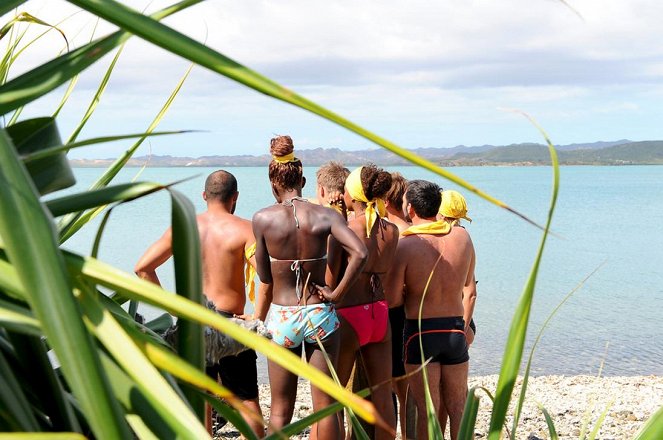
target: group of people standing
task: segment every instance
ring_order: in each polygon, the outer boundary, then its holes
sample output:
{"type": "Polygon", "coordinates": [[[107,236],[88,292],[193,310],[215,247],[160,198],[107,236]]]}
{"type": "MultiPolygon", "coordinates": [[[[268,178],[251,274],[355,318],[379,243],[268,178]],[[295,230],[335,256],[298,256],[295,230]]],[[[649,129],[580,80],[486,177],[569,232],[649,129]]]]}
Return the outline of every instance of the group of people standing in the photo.
{"type": "MultiPolygon", "coordinates": [[[[208,210],[198,216],[203,265],[203,288],[210,305],[222,315],[263,320],[274,342],[292,351],[329,376],[331,366],[342,385],[347,385],[356,362],[361,362],[372,391],[371,399],[384,423],[375,427],[375,438],[395,438],[396,416],[392,390],[399,396],[402,434],[405,439],[404,411],[407,392],[412,394],[418,411],[417,438],[427,438],[425,383],[420,369],[425,364],[431,398],[443,430],[448,417],[452,439],[456,438],[467,394],[468,348],[475,335],[471,323],[476,298],[475,255],[470,235],[459,223],[462,218],[468,219],[464,197],[455,191],[443,191],[434,182],[406,179],[369,164],[351,172],[333,161],[317,170],[316,201],[302,198],[302,189],[306,183],[301,162],[295,155],[291,137],[281,135],[271,140],[269,178],[276,203],[257,212],[249,222],[234,215],[238,195],[236,179],[222,169],[208,176],[203,194],[208,210]],[[254,267],[259,277],[253,316],[243,315],[246,302],[245,284],[251,277],[245,266],[254,267]]],[[[211,362],[206,371],[244,401],[248,410],[260,413],[255,352],[248,350],[236,356],[228,356],[211,362]]],[[[295,406],[298,377],[282,366],[268,362],[271,402],[268,432],[276,431],[290,422],[295,406]]],[[[138,276],[157,283],[156,268],[171,256],[172,240],[169,230],[143,254],[135,269],[138,276]]],[[[325,417],[311,428],[311,439],[338,439],[346,436],[342,414],[325,417]]],[[[335,402],[332,398],[313,386],[311,392],[314,412],[335,402]]],[[[253,418],[243,415],[256,434],[263,435],[265,427],[253,418]]]]}

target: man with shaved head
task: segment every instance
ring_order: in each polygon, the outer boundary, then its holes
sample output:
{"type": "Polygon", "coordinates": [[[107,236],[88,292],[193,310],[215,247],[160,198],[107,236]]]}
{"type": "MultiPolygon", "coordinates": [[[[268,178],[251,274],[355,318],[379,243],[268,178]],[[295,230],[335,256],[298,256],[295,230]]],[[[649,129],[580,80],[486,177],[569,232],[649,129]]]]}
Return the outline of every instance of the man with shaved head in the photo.
{"type": "MultiPolygon", "coordinates": [[[[202,196],[207,204],[207,211],[197,216],[197,223],[201,245],[203,272],[203,290],[208,302],[208,307],[227,317],[243,316],[246,303],[245,284],[253,281],[245,278],[245,264],[255,265],[255,260],[250,251],[255,249],[255,238],[253,234],[251,222],[234,215],[238,195],[236,178],[230,173],[219,169],[208,176],[202,196]]],[[[234,356],[229,356],[207,362],[207,373],[216,380],[220,379],[222,384],[240,398],[249,409],[260,415],[257,380],[256,353],[251,349],[234,356]]],[[[172,254],[172,232],[170,228],[145,253],[136,265],[135,272],[140,277],[160,285],[156,272],[157,268],[169,259],[172,254]]],[[[264,435],[264,426],[243,413],[244,418],[260,438],[264,435]]],[[[268,286],[260,284],[261,296],[268,286]]],[[[208,408],[207,427],[211,431],[208,408]]]]}

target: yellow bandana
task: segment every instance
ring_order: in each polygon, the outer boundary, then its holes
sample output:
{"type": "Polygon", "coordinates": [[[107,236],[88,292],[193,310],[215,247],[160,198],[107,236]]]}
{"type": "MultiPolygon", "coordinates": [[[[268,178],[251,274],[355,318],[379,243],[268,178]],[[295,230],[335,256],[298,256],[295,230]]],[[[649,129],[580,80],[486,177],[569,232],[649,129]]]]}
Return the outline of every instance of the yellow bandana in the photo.
{"type": "Polygon", "coordinates": [[[363,167],[359,167],[350,174],[346,180],[345,184],[348,191],[353,200],[363,202],[367,204],[365,213],[366,219],[366,233],[367,238],[370,238],[370,232],[377,219],[386,216],[386,209],[384,201],[380,198],[376,198],[369,201],[364,194],[363,187],[361,181],[361,171],[363,167]]]}
{"type": "Polygon", "coordinates": [[[282,164],[299,161],[299,159],[295,157],[294,150],[293,152],[283,156],[271,156],[274,161],[282,164]]]}
{"type": "Polygon", "coordinates": [[[416,235],[421,234],[442,235],[446,235],[451,231],[452,227],[449,223],[442,221],[437,221],[428,223],[411,226],[400,234],[403,236],[416,235]]]}
{"type": "Polygon", "coordinates": [[[245,285],[249,287],[249,299],[252,304],[256,303],[255,302],[255,283],[254,279],[256,275],[256,271],[249,261],[251,257],[255,255],[256,249],[256,243],[253,243],[252,245],[245,249],[245,257],[246,261],[245,266],[245,285]]]}
{"type": "Polygon", "coordinates": [[[464,219],[472,223],[472,219],[467,216],[467,205],[464,196],[458,192],[453,190],[446,190],[441,193],[441,204],[439,210],[439,212],[442,216],[453,219],[464,219]]]}

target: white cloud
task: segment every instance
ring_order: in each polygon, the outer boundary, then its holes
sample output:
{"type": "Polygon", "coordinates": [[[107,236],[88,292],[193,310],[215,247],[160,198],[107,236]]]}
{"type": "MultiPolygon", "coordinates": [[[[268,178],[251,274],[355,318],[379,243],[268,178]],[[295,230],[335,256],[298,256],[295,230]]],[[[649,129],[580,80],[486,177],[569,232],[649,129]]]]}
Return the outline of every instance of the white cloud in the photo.
{"type": "MultiPolygon", "coordinates": [[[[479,0],[471,2],[389,1],[260,1],[226,0],[208,1],[165,20],[167,24],[241,62],[352,119],[408,146],[453,146],[457,144],[508,143],[536,139],[523,121],[496,109],[503,107],[521,108],[560,130],[556,137],[565,143],[615,138],[661,138],[654,99],[663,84],[663,29],[659,25],[663,4],[652,0],[590,0],[570,2],[582,15],[583,21],[558,0],[479,0]],[[636,113],[651,114],[652,125],[628,122],[636,113]],[[618,127],[607,115],[624,117],[618,127]]],[[[201,68],[194,69],[164,124],[209,130],[209,135],[196,135],[197,146],[191,150],[203,152],[225,142],[230,149],[261,151],[265,137],[276,131],[298,133],[302,146],[332,145],[350,148],[369,144],[313,116],[259,95],[201,68]]],[[[96,129],[116,132],[146,125],[184,72],[189,63],[137,38],[130,39],[95,118],[102,116],[112,124],[95,124],[96,129]]],[[[57,53],[63,43],[55,33],[27,50],[11,75],[25,71],[57,53]]],[[[107,57],[83,75],[69,108],[86,105],[111,59],[107,57]]],[[[31,0],[25,4],[30,12],[50,22],[56,22],[77,10],[64,1],[31,0]]],[[[79,14],[63,25],[70,36],[83,29],[74,40],[76,46],[86,43],[93,22],[89,14],[79,14]]],[[[47,98],[25,115],[47,113],[50,104],[47,98]]],[[[61,126],[72,126],[80,111],[63,114],[61,126]]],[[[98,35],[112,31],[114,26],[101,22],[98,35]]],[[[123,2],[140,10],[147,2],[134,0],[123,2]]],[[[150,4],[150,12],[170,3],[158,0],[150,4]]],[[[176,145],[172,141],[160,140],[153,144],[176,145]]]]}

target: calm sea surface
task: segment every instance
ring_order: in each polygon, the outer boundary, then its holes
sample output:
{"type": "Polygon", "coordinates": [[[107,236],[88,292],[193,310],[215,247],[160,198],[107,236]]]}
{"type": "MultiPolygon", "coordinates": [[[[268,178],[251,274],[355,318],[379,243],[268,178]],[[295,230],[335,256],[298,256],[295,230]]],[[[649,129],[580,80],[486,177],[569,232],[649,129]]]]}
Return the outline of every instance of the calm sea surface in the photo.
{"type": "MultiPolygon", "coordinates": [[[[561,188],[552,227],[557,236],[548,239],[539,274],[529,328],[525,359],[546,318],[570,291],[579,288],[549,323],[534,354],[533,374],[597,374],[600,367],[605,375],[663,375],[663,166],[634,166],[629,167],[564,167],[561,171],[561,188]]],[[[471,374],[497,374],[513,312],[530,270],[542,232],[502,209],[463,191],[466,195],[473,223],[467,225],[477,250],[478,297],[475,316],[478,327],[477,338],[470,352],[471,374]]],[[[100,259],[130,272],[144,250],[164,232],[170,222],[170,202],[167,193],[159,193],[116,207],[103,236],[100,259]]],[[[551,169],[543,167],[458,167],[451,170],[476,186],[503,201],[541,224],[545,222],[551,191],[551,169]]],[[[268,182],[266,167],[254,168],[228,168],[238,178],[240,195],[237,214],[248,219],[257,210],[274,202],[268,182]]],[[[191,178],[175,187],[191,199],[199,213],[205,209],[201,194],[205,178],[214,168],[147,168],[138,180],[165,183],[191,178]]],[[[89,254],[97,227],[97,222],[87,226],[65,244],[66,248],[89,254]]],[[[446,188],[457,188],[427,171],[412,167],[393,167],[409,179],[423,178],[436,181],[446,188]]],[[[78,182],[74,191],[83,191],[102,173],[102,169],[75,169],[78,182]]],[[[165,287],[174,290],[172,265],[169,261],[159,273],[165,287]]],[[[304,191],[305,196],[314,196],[315,168],[306,168],[305,173],[310,184],[304,191]]],[[[139,169],[125,169],[115,183],[132,181],[139,169]]],[[[143,314],[154,315],[156,311],[142,308],[143,314]]]]}

